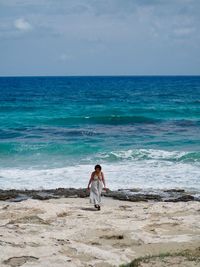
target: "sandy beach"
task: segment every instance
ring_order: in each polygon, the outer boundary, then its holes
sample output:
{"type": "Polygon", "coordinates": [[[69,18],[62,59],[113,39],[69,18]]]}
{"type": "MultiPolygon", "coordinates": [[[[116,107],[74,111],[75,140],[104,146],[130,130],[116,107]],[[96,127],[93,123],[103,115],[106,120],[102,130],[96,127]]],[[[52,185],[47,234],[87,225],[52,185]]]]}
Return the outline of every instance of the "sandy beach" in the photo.
{"type": "Polygon", "coordinates": [[[200,0],[56,0],[0,0],[0,267],[200,267],[200,56],[200,0]]]}
{"type": "Polygon", "coordinates": [[[128,263],[137,258],[152,255],[161,255],[164,253],[178,253],[187,249],[195,251],[197,256],[189,260],[185,257],[179,256],[167,261],[158,260],[153,263],[144,263],[136,266],[170,266],[173,262],[174,266],[200,266],[199,259],[200,236],[200,203],[196,201],[182,202],[173,203],[169,202],[129,202],[103,197],[102,207],[101,211],[94,210],[93,206],[89,202],[89,198],[74,198],[70,197],[66,198],[43,200],[29,199],[19,202],[0,201],[0,267],[18,267],[18,266],[29,267],[35,266],[39,267],[50,266],[54,267],[73,266],[94,266],[98,267],[117,266],[128,263]]]}

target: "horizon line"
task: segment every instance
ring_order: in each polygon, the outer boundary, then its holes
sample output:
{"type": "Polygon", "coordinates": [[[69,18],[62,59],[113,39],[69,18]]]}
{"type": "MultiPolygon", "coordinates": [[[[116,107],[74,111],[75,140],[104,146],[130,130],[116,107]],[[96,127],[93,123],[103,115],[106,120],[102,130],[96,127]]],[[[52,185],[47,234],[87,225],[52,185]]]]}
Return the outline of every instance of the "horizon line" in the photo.
{"type": "Polygon", "coordinates": [[[120,74],[118,75],[7,75],[1,76],[0,74],[0,78],[26,78],[30,77],[34,78],[39,77],[75,77],[95,77],[199,77],[200,75],[200,74],[137,74],[139,75],[133,74],[128,74],[126,75],[120,74]]]}

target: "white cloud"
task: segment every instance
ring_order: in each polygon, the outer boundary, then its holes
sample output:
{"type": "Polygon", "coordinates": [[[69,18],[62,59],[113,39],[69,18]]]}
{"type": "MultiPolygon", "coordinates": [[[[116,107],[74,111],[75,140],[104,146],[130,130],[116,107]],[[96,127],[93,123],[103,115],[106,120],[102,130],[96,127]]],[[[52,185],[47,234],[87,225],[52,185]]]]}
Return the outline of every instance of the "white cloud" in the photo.
{"type": "Polygon", "coordinates": [[[30,23],[23,18],[18,18],[20,19],[16,19],[14,22],[14,24],[15,28],[16,28],[21,31],[28,31],[32,29],[32,27],[30,23]]]}
{"type": "Polygon", "coordinates": [[[194,31],[195,33],[195,31],[194,27],[184,27],[180,28],[174,29],[174,34],[177,36],[182,37],[187,36],[193,33],[194,31]]]}
{"type": "Polygon", "coordinates": [[[68,54],[64,53],[60,55],[59,58],[61,61],[67,61],[73,58],[72,57],[72,56],[68,54]]]}

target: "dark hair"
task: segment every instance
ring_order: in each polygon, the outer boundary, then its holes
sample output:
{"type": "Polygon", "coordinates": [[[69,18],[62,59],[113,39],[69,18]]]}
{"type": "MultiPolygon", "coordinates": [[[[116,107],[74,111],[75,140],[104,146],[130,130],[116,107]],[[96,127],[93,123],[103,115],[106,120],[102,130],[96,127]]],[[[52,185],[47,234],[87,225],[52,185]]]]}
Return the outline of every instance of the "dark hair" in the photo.
{"type": "Polygon", "coordinates": [[[94,167],[95,171],[98,167],[101,171],[102,167],[99,165],[95,165],[95,169],[94,167]]]}

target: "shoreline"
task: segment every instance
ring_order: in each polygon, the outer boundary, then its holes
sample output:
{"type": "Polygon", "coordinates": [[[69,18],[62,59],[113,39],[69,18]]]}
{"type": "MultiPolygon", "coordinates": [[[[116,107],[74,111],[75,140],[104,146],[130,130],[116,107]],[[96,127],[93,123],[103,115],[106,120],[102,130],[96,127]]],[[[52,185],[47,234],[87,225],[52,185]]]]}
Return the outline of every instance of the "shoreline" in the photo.
{"type": "MultiPolygon", "coordinates": [[[[149,189],[131,188],[122,189],[114,190],[107,189],[107,191],[102,190],[102,196],[119,200],[123,201],[138,202],[142,201],[143,202],[153,201],[158,202],[181,202],[196,201],[200,201],[200,194],[196,191],[187,190],[179,188],[163,189],[149,189]]],[[[20,202],[29,199],[34,199],[43,200],[65,198],[84,198],[89,197],[89,191],[85,188],[57,188],[55,189],[9,189],[0,189],[0,201],[20,202]]]]}

